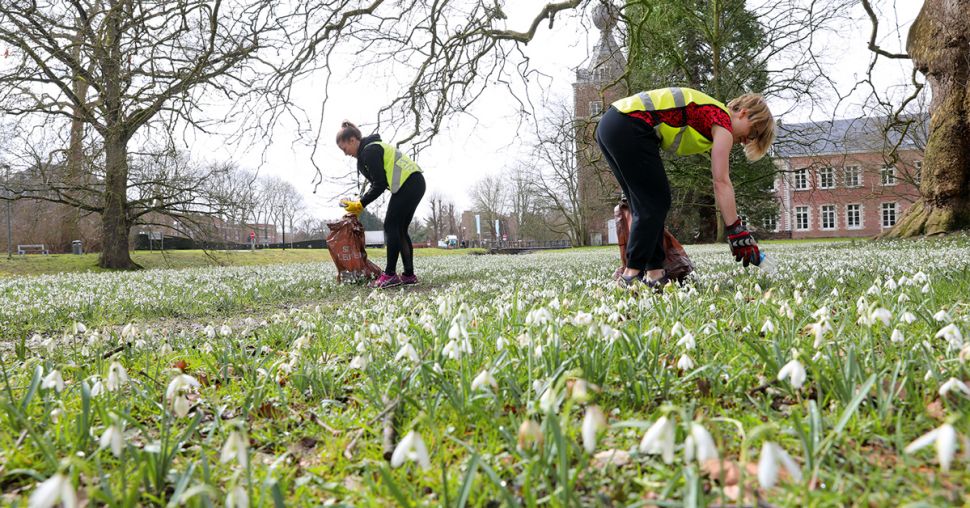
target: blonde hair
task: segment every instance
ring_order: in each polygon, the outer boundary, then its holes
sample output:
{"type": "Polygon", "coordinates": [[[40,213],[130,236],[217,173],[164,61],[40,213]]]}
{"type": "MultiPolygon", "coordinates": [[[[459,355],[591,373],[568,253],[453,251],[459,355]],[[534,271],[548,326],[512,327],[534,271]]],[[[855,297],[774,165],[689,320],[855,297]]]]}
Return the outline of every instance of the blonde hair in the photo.
{"type": "Polygon", "coordinates": [[[338,145],[342,142],[346,142],[352,139],[360,140],[362,137],[361,131],[354,124],[346,120],[342,122],[341,127],[336,136],[336,141],[338,145]]]}
{"type": "Polygon", "coordinates": [[[727,105],[729,109],[735,112],[746,109],[752,130],[758,133],[756,137],[750,138],[748,143],[744,147],[746,158],[751,161],[756,161],[760,159],[767,153],[775,139],[776,134],[773,116],[761,94],[748,93],[731,100],[727,105]]]}

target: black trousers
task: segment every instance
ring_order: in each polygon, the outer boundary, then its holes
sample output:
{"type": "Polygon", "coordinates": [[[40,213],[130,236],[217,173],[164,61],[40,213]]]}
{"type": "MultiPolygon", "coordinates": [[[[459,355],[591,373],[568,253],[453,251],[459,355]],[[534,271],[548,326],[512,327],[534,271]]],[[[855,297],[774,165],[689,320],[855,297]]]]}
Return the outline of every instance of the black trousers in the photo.
{"type": "Polygon", "coordinates": [[[398,258],[401,257],[404,267],[403,275],[413,275],[413,244],[407,231],[426,189],[425,179],[421,173],[413,173],[407,178],[398,191],[391,196],[385,216],[384,223],[385,242],[387,247],[387,262],[384,273],[391,274],[396,274],[398,258]]]}
{"type": "Polygon", "coordinates": [[[611,106],[599,121],[595,137],[605,159],[612,170],[628,200],[632,216],[632,222],[627,247],[628,268],[643,270],[662,269],[664,260],[663,237],[665,219],[671,206],[671,195],[669,183],[660,156],[659,139],[653,129],[641,120],[625,115],[611,106]]]}

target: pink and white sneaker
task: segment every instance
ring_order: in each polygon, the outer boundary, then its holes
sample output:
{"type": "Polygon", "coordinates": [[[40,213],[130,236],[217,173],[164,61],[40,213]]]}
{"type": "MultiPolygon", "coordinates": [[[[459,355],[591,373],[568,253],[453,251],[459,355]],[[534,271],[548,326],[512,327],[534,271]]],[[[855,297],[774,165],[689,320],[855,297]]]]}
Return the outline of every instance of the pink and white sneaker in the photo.
{"type": "Polygon", "coordinates": [[[413,275],[401,275],[400,280],[403,285],[414,285],[418,284],[418,279],[416,275],[412,274],[413,275]]]}
{"type": "Polygon", "coordinates": [[[380,277],[369,283],[368,287],[376,289],[383,289],[397,286],[402,284],[401,278],[398,275],[394,274],[389,275],[383,272],[380,277]]]}

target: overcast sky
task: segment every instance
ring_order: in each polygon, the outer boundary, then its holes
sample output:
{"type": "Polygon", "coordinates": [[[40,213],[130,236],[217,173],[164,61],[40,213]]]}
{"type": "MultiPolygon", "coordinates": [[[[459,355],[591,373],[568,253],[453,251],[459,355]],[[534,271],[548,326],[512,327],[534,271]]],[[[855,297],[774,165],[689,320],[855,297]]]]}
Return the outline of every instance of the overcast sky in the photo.
{"type": "MultiPolygon", "coordinates": [[[[468,191],[476,180],[487,174],[498,173],[524,159],[530,131],[528,126],[515,130],[523,118],[518,105],[504,88],[487,91],[466,115],[447,120],[442,132],[417,160],[427,179],[429,193],[438,191],[451,198],[464,210],[471,206],[468,191]]],[[[375,122],[378,109],[396,96],[393,82],[384,76],[353,72],[348,57],[337,61],[332,70],[330,97],[323,119],[323,132],[315,160],[329,177],[337,177],[353,169],[356,160],[343,155],[332,142],[341,120],[348,119],[358,124],[367,135],[375,122]]],[[[535,67],[550,78],[530,83],[530,95],[534,101],[571,102],[575,68],[585,64],[600,34],[588,21],[588,13],[582,13],[587,21],[582,22],[574,16],[559,16],[552,31],[544,22],[535,39],[524,49],[535,67]]],[[[214,159],[234,159],[247,167],[259,167],[262,174],[277,174],[303,191],[311,214],[324,218],[336,218],[343,212],[334,205],[340,189],[331,184],[322,185],[314,195],[311,183],[315,174],[308,147],[293,144],[294,136],[284,124],[274,135],[274,143],[267,148],[254,144],[248,147],[224,146],[218,143],[200,143],[205,156],[214,159]]],[[[853,14],[858,21],[824,42],[829,48],[830,76],[846,91],[865,73],[871,54],[866,48],[870,27],[862,9],[858,7],[853,14]]],[[[889,51],[904,51],[905,35],[921,4],[915,1],[888,2],[878,6],[884,11],[879,42],[889,51]]],[[[782,119],[789,122],[827,119],[862,115],[861,98],[857,97],[843,103],[838,112],[797,108],[782,119]]],[[[881,59],[877,71],[879,86],[888,89],[909,82],[910,61],[881,59]]],[[[323,82],[322,77],[302,84],[294,95],[299,104],[318,122],[323,82]]],[[[506,8],[511,29],[522,30],[546,0],[517,0],[506,8]]],[[[772,104],[774,110],[790,110],[790,104],[772,104]]],[[[427,214],[426,201],[418,212],[419,217],[427,214]]],[[[394,143],[385,133],[384,140],[394,143]]]]}

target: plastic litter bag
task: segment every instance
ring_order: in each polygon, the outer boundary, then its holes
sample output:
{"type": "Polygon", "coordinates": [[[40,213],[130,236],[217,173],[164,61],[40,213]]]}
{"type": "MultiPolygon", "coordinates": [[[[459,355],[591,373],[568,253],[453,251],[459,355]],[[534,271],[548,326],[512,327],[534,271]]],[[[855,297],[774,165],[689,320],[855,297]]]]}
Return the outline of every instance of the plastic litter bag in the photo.
{"type": "Polygon", "coordinates": [[[375,264],[367,259],[365,244],[364,228],[356,216],[352,214],[346,214],[341,220],[327,224],[331,232],[327,237],[327,246],[337,271],[337,280],[341,283],[354,283],[371,280],[380,275],[381,269],[375,264]]]}
{"type": "MultiPolygon", "coordinates": [[[[665,228],[664,230],[663,245],[665,256],[663,266],[669,279],[683,282],[694,269],[693,265],[681,243],[665,228]]],[[[614,212],[616,223],[617,236],[621,259],[621,265],[613,275],[617,278],[627,266],[626,248],[632,223],[632,214],[626,202],[622,202],[615,207],[614,212]]]]}

